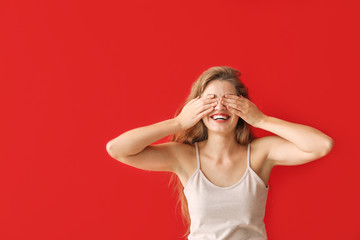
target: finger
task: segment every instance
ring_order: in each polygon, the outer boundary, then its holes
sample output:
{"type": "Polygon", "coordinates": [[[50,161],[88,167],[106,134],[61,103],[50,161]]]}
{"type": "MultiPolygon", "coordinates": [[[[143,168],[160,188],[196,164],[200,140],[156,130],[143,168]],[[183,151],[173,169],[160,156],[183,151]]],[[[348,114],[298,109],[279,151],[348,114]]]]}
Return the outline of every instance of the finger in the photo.
{"type": "Polygon", "coordinates": [[[221,99],[225,102],[235,102],[237,101],[244,102],[246,101],[245,98],[241,98],[237,96],[235,97],[231,95],[228,96],[232,96],[231,98],[227,98],[227,97],[221,99]]]}
{"type": "Polygon", "coordinates": [[[211,95],[207,95],[204,97],[209,98],[214,98],[216,96],[213,94],[209,94],[211,95]]]}
{"type": "Polygon", "coordinates": [[[196,109],[200,112],[204,111],[205,110],[210,107],[214,108],[218,103],[217,102],[217,101],[213,102],[210,102],[210,103],[197,106],[196,109]]]}
{"type": "Polygon", "coordinates": [[[240,111],[243,111],[244,109],[245,108],[241,105],[240,104],[228,103],[224,104],[226,103],[223,104],[228,108],[229,107],[230,107],[234,109],[236,109],[240,111]]]}
{"type": "Polygon", "coordinates": [[[230,106],[227,106],[228,110],[234,114],[241,117],[242,119],[243,117],[243,113],[239,110],[230,106]]]}
{"type": "Polygon", "coordinates": [[[198,98],[199,100],[199,96],[197,96],[197,97],[192,99],[187,102],[187,104],[195,102],[198,98]]]}
{"type": "Polygon", "coordinates": [[[196,96],[198,97],[194,98],[191,100],[189,101],[194,101],[200,98],[200,96],[196,96]]]}
{"type": "Polygon", "coordinates": [[[229,99],[223,98],[222,100],[221,98],[221,103],[234,103],[241,102],[237,99],[229,99]]]}
{"type": "Polygon", "coordinates": [[[213,98],[205,98],[203,99],[199,99],[202,101],[198,101],[195,103],[196,107],[197,108],[198,108],[205,105],[210,104],[217,103],[217,99],[213,98]]]}
{"type": "Polygon", "coordinates": [[[209,98],[211,99],[203,99],[203,103],[206,104],[217,102],[218,100],[214,98],[209,98]]]}
{"type": "Polygon", "coordinates": [[[197,100],[200,100],[201,97],[199,96],[197,96],[197,97],[190,100],[187,104],[195,104],[199,101],[197,100]]]}
{"type": "Polygon", "coordinates": [[[200,119],[207,115],[213,111],[214,111],[214,107],[209,107],[211,108],[206,109],[198,114],[198,116],[200,119]]]}
{"type": "Polygon", "coordinates": [[[216,96],[214,94],[211,94],[207,95],[203,95],[199,97],[202,99],[206,99],[213,98],[216,96]]]}
{"type": "Polygon", "coordinates": [[[202,96],[200,95],[195,98],[195,100],[199,100],[213,98],[214,96],[214,94],[212,94],[210,95],[202,96]]]}

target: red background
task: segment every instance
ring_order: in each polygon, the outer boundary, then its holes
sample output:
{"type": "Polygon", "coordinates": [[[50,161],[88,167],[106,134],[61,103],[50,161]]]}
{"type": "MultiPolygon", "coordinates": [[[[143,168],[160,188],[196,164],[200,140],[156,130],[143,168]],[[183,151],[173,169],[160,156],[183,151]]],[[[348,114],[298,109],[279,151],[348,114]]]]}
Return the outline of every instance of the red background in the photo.
{"type": "MultiPolygon", "coordinates": [[[[269,240],[326,239],[360,239],[359,216],[360,212],[358,139],[359,127],[358,103],[359,35],[359,4],[349,0],[323,1],[146,1],[142,0],[122,1],[8,1],[0,1],[1,156],[0,177],[0,239],[178,239],[185,229],[180,220],[172,190],[167,185],[170,178],[169,173],[145,171],[120,163],[109,156],[105,147],[107,142],[128,130],[172,118],[177,108],[189,94],[191,85],[202,72],[210,67],[226,65],[242,71],[242,79],[249,89],[250,98],[265,114],[292,122],[311,125],[335,139],[335,146],[330,154],[314,162],[297,166],[278,166],[272,170],[265,220],[269,240]]],[[[264,136],[272,133],[254,129],[257,136],[264,136]]]]}

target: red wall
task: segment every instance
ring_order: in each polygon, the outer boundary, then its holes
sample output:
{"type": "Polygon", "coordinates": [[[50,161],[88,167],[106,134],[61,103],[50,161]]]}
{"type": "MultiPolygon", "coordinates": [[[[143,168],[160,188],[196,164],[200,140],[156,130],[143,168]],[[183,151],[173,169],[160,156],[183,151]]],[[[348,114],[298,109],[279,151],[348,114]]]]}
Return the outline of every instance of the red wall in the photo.
{"type": "MultiPolygon", "coordinates": [[[[1,154],[0,169],[0,239],[108,239],[176,239],[185,229],[175,211],[175,197],[167,186],[170,176],[165,172],[150,172],[127,166],[111,158],[106,151],[106,143],[125,131],[171,118],[180,104],[185,100],[192,84],[203,71],[213,66],[228,65],[241,71],[243,82],[248,86],[251,99],[265,114],[292,122],[311,125],[335,139],[335,146],[330,154],[316,161],[298,166],[277,166],[272,171],[265,220],[269,240],[360,239],[359,216],[360,212],[358,139],[359,129],[358,99],[359,61],[359,5],[354,1],[345,0],[327,1],[168,1],[161,0],[103,1],[16,1],[5,0],[0,3],[1,154]]],[[[271,133],[254,129],[260,137],[271,133]]]]}

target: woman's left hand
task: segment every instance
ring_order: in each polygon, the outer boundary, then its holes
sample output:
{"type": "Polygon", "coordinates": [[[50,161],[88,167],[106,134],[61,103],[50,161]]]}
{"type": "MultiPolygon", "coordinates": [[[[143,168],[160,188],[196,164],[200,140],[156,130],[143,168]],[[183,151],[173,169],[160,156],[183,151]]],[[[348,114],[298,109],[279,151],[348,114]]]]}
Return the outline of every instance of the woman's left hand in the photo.
{"type": "Polygon", "coordinates": [[[254,103],[240,95],[241,96],[233,95],[225,95],[225,97],[221,99],[223,105],[232,113],[238,116],[248,123],[249,124],[255,127],[257,127],[259,123],[261,123],[266,117],[266,115],[261,112],[254,103]]]}

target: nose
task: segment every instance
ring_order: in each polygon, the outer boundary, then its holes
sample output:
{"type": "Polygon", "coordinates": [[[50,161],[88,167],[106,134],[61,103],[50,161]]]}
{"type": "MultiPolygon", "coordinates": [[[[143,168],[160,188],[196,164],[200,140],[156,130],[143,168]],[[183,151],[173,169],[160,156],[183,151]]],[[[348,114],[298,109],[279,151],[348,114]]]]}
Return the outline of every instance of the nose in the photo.
{"type": "Polygon", "coordinates": [[[220,102],[224,99],[222,97],[217,100],[217,105],[215,106],[215,110],[222,110],[227,108],[220,102]]]}

